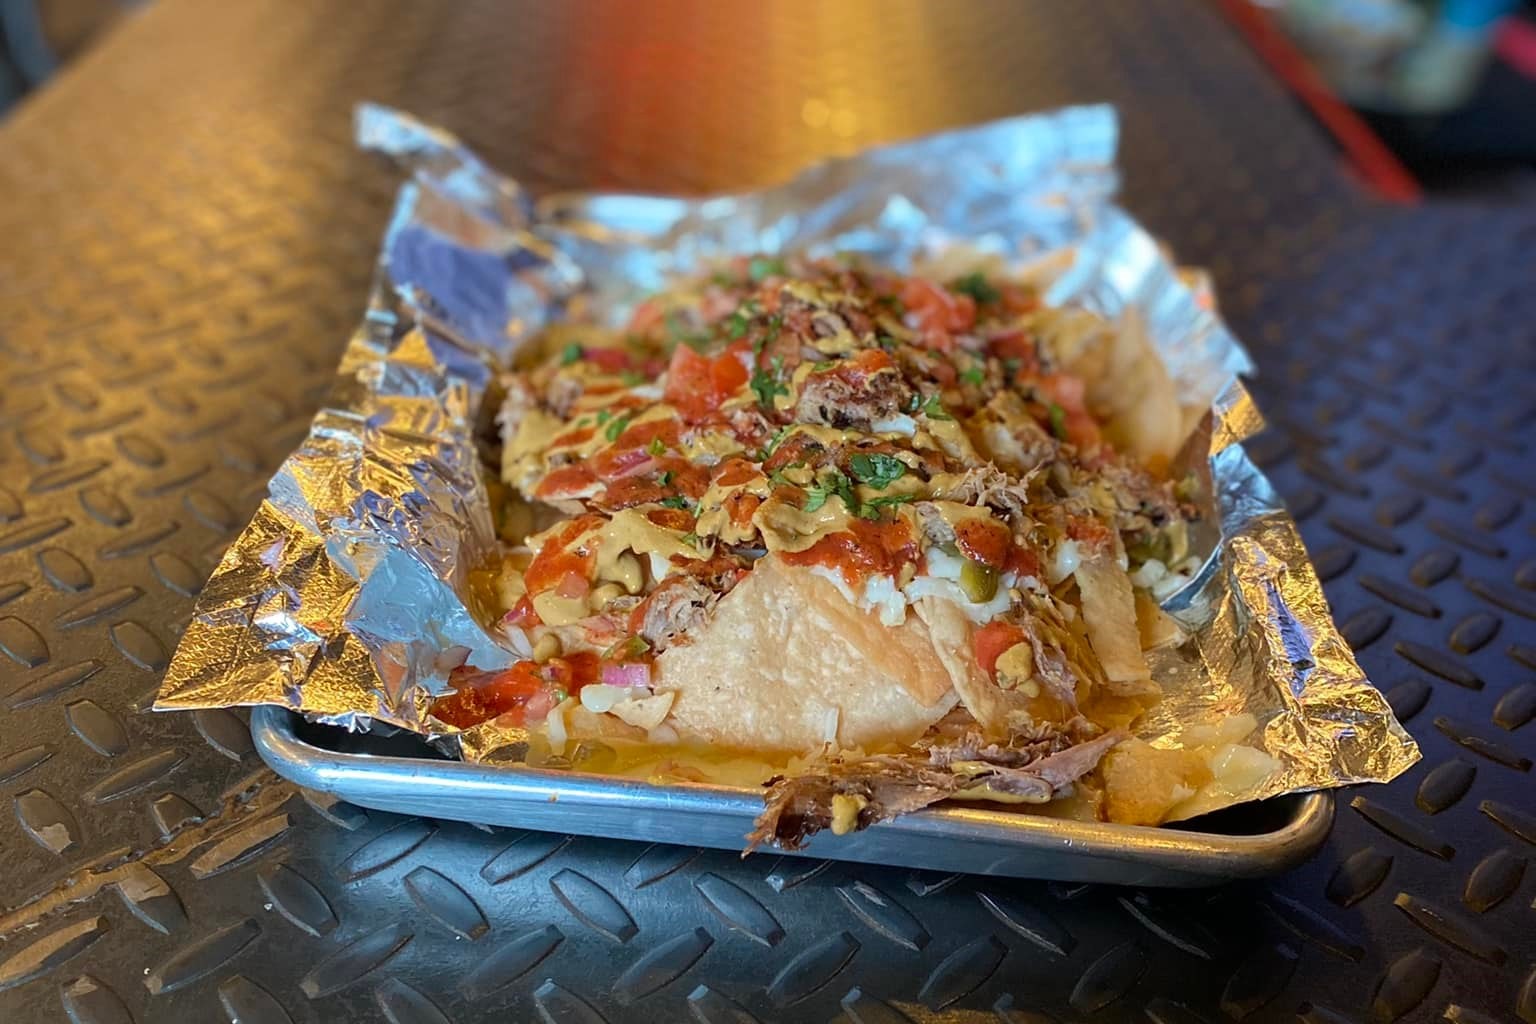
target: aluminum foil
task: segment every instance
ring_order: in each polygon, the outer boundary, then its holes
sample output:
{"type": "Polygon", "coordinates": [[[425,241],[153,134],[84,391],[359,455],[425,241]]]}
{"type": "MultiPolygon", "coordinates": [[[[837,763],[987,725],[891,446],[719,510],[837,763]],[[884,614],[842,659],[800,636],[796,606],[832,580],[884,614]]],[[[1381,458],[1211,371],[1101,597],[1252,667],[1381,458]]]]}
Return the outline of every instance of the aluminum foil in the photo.
{"type": "MultiPolygon", "coordinates": [[[[1248,712],[1259,725],[1247,741],[1279,765],[1257,786],[1202,795],[1187,815],[1273,794],[1393,778],[1420,757],[1336,629],[1293,520],[1240,443],[1263,425],[1239,378],[1252,362],[1220,321],[1203,275],[1178,269],[1149,235],[1112,202],[1117,121],[1108,106],[1082,107],[989,123],[817,164],[781,187],[696,199],[618,195],[557,195],[537,199],[485,166],[450,136],[385,107],[363,106],[356,115],[359,144],[389,156],[408,172],[386,234],[369,305],[307,439],[271,480],[268,498],[209,579],[163,683],[157,710],[274,703],[355,730],[379,723],[430,734],[424,711],[457,663],[496,669],[516,658],[473,614],[469,572],[493,556],[495,541],[476,433],[486,425],[485,391],[515,350],[552,320],[575,315],[620,323],[638,298],[719,257],[751,252],[857,252],[898,269],[963,257],[1001,261],[1041,283],[1048,303],[1081,305],[1148,336],[1163,359],[1185,410],[1189,457],[1207,467],[1219,537],[1197,580],[1164,604],[1192,638],[1150,657],[1166,696],[1139,728],[1157,746],[1179,746],[1200,728],[1248,712]]],[[[491,727],[453,744],[471,760],[506,755],[509,738],[491,727]]]]}

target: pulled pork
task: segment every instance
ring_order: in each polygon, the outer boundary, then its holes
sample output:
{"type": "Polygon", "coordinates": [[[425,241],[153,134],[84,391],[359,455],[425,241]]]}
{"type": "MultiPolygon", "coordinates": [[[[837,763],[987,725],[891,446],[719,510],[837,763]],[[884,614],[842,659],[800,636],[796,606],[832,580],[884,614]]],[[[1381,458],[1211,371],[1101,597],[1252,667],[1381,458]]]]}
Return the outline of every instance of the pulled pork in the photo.
{"type": "Polygon", "coordinates": [[[926,807],[965,789],[981,785],[1040,804],[1066,792],[1075,781],[1093,769],[1108,750],[1126,737],[1117,731],[1049,753],[1037,748],[976,747],[977,758],[956,758],[959,748],[930,748],[928,762],[912,756],[875,756],[849,762],[837,757],[826,761],[818,772],[771,780],[764,807],[747,839],[747,853],[765,842],[787,850],[801,849],[812,835],[829,827],[838,833],[861,830],[877,822],[926,807]]]}

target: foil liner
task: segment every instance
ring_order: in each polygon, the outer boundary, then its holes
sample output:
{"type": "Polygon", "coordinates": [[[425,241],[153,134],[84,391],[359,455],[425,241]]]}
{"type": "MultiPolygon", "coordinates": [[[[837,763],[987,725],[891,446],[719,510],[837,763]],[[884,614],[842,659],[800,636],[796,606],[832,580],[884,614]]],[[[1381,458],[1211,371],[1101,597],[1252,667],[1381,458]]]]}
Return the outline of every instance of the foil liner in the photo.
{"type": "Polygon", "coordinates": [[[897,268],[964,257],[1002,261],[1038,281],[1051,304],[1078,304],[1147,334],[1166,366],[1186,414],[1187,454],[1207,468],[1220,534],[1200,575],[1164,606],[1191,634],[1187,643],[1149,655],[1166,695],[1139,728],[1158,746],[1178,746],[1190,730],[1251,713],[1259,725],[1246,742],[1273,757],[1280,767],[1248,789],[1205,793],[1180,808],[1184,816],[1275,794],[1393,778],[1417,760],[1419,753],[1340,637],[1292,518],[1241,445],[1263,422],[1239,380],[1252,362],[1218,318],[1205,276],[1177,268],[1135,220],[1112,204],[1117,123],[1110,107],[1082,107],[988,123],[821,163],[776,188],[696,199],[622,195],[533,196],[483,164],[450,136],[387,108],[367,105],[357,112],[358,141],[409,171],[387,230],[367,311],[345,351],[334,385],[306,440],[279,469],[255,518],[226,553],[203,591],[159,693],[157,710],[274,703],[355,730],[377,723],[433,734],[470,760],[511,760],[521,734],[491,725],[447,735],[424,712],[455,664],[499,668],[517,657],[472,613],[469,572],[492,556],[496,540],[476,437],[487,387],[518,346],[554,319],[575,315],[619,323],[638,298],[715,259],[755,251],[858,252],[897,268]]]}

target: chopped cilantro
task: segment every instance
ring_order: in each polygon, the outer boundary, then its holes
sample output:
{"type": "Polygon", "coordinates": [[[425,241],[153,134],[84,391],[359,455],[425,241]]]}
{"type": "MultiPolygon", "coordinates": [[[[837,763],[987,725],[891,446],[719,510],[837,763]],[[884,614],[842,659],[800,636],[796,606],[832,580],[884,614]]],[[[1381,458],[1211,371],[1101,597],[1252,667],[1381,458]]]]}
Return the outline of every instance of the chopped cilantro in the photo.
{"type": "Polygon", "coordinates": [[[881,509],[914,501],[916,496],[910,494],[881,496],[869,500],[863,503],[858,510],[858,515],[862,518],[872,520],[879,518],[881,509]]]}
{"type": "Polygon", "coordinates": [[[887,351],[895,351],[899,345],[898,341],[893,337],[884,333],[879,333],[877,336],[877,344],[883,349],[887,351]]]}
{"type": "Polygon", "coordinates": [[[763,257],[753,257],[749,263],[749,276],[754,283],[759,282],[770,276],[783,276],[786,272],[786,267],[782,259],[763,257]]]}
{"type": "Polygon", "coordinates": [[[922,410],[931,420],[953,420],[952,416],[945,411],[939,396],[936,394],[929,397],[922,405],[922,410]]]}
{"type": "Polygon", "coordinates": [[[662,486],[669,486],[674,475],[672,470],[666,470],[657,475],[657,483],[662,486]]]}
{"type": "Polygon", "coordinates": [[[779,395],[788,395],[788,389],[779,378],[783,365],[782,357],[774,357],[771,369],[759,368],[752,376],[749,385],[756,397],[759,405],[765,408],[772,408],[774,398],[779,395]]]}
{"type": "Polygon", "coordinates": [[[897,317],[905,317],[906,309],[904,302],[897,295],[886,295],[880,296],[875,300],[885,305],[892,310],[897,317]]]}
{"type": "Polygon", "coordinates": [[[985,371],[980,365],[974,365],[960,372],[959,376],[963,380],[975,386],[979,387],[985,385],[985,371]]]}
{"type": "Polygon", "coordinates": [[[795,424],[786,424],[777,431],[764,449],[762,456],[758,461],[765,461],[783,442],[795,428],[795,424]]]}
{"type": "Polygon", "coordinates": [[[654,456],[659,456],[664,454],[667,449],[666,445],[659,436],[649,442],[647,449],[648,453],[654,456]]]}
{"type": "Polygon", "coordinates": [[[979,304],[984,304],[994,302],[1001,298],[1000,293],[985,277],[981,272],[977,271],[955,280],[951,285],[951,290],[969,295],[979,304]]]}
{"type": "Polygon", "coordinates": [[[1048,408],[1050,424],[1052,433],[1058,440],[1067,440],[1066,417],[1065,409],[1056,403],[1051,403],[1048,408]]]}
{"type": "Polygon", "coordinates": [[[836,360],[821,360],[813,363],[813,370],[817,372],[823,372],[836,366],[836,360]]]}
{"type": "Polygon", "coordinates": [[[621,380],[627,387],[635,387],[646,383],[648,379],[645,374],[635,370],[623,370],[620,375],[621,380]]]}
{"type": "Polygon", "coordinates": [[[909,400],[906,411],[910,413],[918,411],[922,404],[922,398],[920,394],[914,391],[909,400]]]}
{"type": "Polygon", "coordinates": [[[1016,378],[1022,367],[1023,363],[1021,359],[1016,357],[1011,357],[1003,359],[1003,367],[1007,378],[1011,381],[1016,378]]]}
{"type": "Polygon", "coordinates": [[[589,426],[592,422],[590,418],[585,416],[578,419],[575,424],[575,427],[579,429],[589,426]]]}
{"type": "Polygon", "coordinates": [[[617,441],[628,425],[633,417],[629,414],[625,414],[612,420],[607,425],[605,431],[605,437],[611,442],[617,441]]]}
{"type": "Polygon", "coordinates": [[[689,510],[691,506],[687,498],[682,495],[671,495],[662,499],[660,502],[662,506],[673,509],[689,510]]]}
{"type": "Polygon", "coordinates": [[[583,350],[580,344],[573,342],[564,346],[561,351],[561,365],[570,365],[580,360],[583,356],[583,350]]]}
{"type": "Polygon", "coordinates": [[[732,339],[739,339],[745,335],[750,325],[751,320],[750,313],[742,308],[733,312],[725,322],[727,335],[732,339]]]}
{"type": "Polygon", "coordinates": [[[597,425],[602,425],[608,422],[612,415],[611,411],[605,408],[597,411],[596,418],[597,425]]]}
{"type": "Polygon", "coordinates": [[[905,474],[907,466],[894,456],[882,453],[859,453],[851,457],[850,464],[851,472],[857,480],[876,489],[884,489],[891,483],[905,474]]]}
{"type": "Polygon", "coordinates": [[[815,483],[806,488],[807,499],[801,510],[808,512],[813,512],[819,509],[834,495],[841,499],[848,512],[857,512],[858,503],[853,491],[852,484],[846,476],[834,466],[822,472],[815,483]]]}
{"type": "Polygon", "coordinates": [[[691,531],[682,535],[681,540],[693,547],[697,548],[700,544],[700,538],[696,532],[691,531]]]}

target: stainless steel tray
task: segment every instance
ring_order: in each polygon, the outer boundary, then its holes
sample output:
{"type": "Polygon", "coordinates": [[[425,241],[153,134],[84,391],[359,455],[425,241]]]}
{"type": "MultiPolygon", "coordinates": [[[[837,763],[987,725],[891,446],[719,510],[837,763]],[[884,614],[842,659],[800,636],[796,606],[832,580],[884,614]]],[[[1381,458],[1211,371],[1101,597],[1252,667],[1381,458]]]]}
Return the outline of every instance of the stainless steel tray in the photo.
{"type": "MultiPolygon", "coordinates": [[[[437,757],[415,736],[382,738],[309,724],[287,709],[263,706],[252,711],[252,731],[258,751],[277,772],[304,786],[334,794],[360,806],[409,814],[572,834],[739,850],[763,803],[754,790],[685,784],[660,785],[606,776],[537,769],[481,766],[437,757]]],[[[1322,844],[1332,823],[1334,802],[1329,793],[1286,796],[1230,809],[1170,829],[1057,820],[994,806],[944,804],[846,836],[818,835],[801,854],[810,857],[986,875],[1163,886],[1195,886],[1278,873],[1305,859],[1322,844]]]]}

